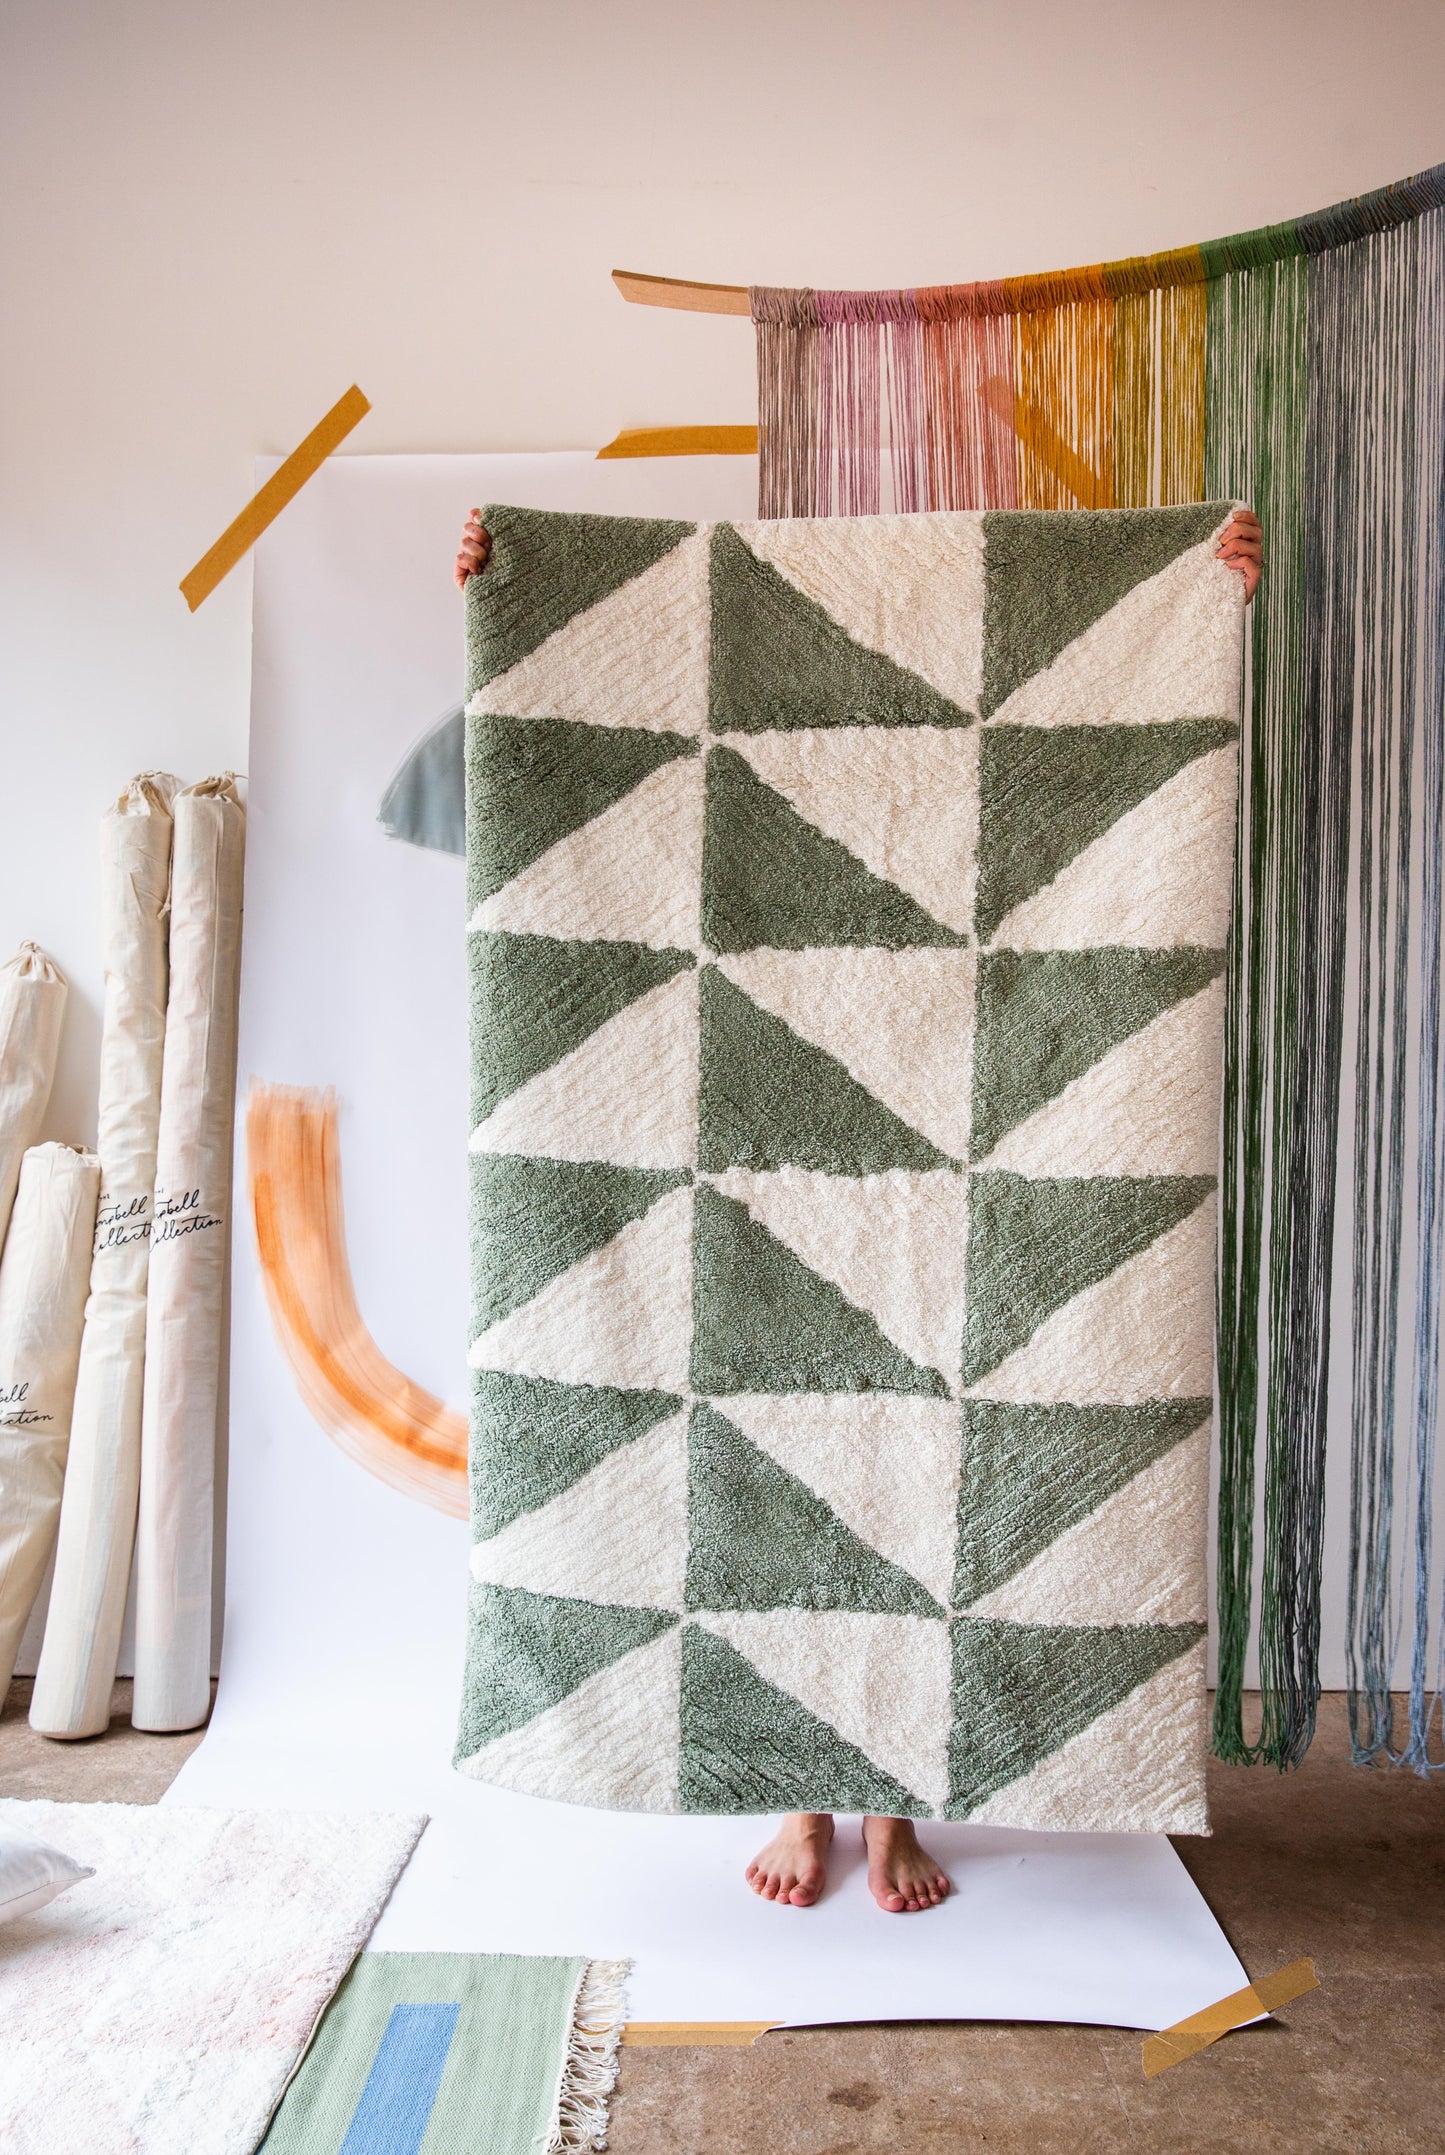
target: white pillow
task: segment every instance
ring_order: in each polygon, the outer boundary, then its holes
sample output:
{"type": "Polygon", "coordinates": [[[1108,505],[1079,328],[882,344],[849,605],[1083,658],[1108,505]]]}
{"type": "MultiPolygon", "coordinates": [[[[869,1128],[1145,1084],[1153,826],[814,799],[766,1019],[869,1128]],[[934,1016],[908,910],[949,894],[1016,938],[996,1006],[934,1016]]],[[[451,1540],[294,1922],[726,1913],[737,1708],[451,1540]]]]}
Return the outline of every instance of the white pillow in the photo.
{"type": "Polygon", "coordinates": [[[42,1843],[8,1833],[0,1833],[0,1924],[40,1908],[82,1880],[95,1875],[93,1867],[82,1865],[66,1854],[42,1843]]]}

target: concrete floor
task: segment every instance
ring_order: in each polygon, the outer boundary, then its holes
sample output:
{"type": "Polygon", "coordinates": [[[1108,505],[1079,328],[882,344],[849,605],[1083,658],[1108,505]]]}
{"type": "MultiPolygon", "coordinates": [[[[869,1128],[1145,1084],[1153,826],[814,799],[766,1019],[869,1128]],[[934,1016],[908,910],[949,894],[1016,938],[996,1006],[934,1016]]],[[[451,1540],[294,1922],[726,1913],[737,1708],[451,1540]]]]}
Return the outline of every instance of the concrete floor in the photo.
{"type": "Polygon", "coordinates": [[[123,1680],[114,1687],[111,1728],[101,1737],[64,1743],[47,1740],[30,1730],[28,1716],[33,1680],[15,1678],[0,1716],[0,1797],[71,1802],[106,1801],[142,1804],[157,1802],[202,1738],[203,1729],[168,1736],[137,1732],[130,1726],[131,1683],[123,1680]]]}
{"type": "MultiPolygon", "coordinates": [[[[1445,2033],[1445,1777],[1427,1784],[1400,1772],[1359,1772],[1349,1765],[1342,1699],[1326,1699],[1320,1737],[1297,1775],[1212,1766],[1214,1838],[1179,1842],[1181,1853],[1251,1973],[1264,1974],[1309,1953],[1324,1984],[1263,2026],[1234,2034],[1151,2082],[1143,2078],[1136,2032],[1012,2024],[898,2024],[773,2034],[748,2050],[627,2049],[613,2115],[610,2155],[945,2155],[974,2150],[1003,2155],[1407,2155],[1445,2150],[1442,2056],[1445,2033]]],[[[32,1736],[27,1723],[29,1684],[16,1682],[0,1724],[0,1794],[72,1800],[155,1801],[200,1737],[140,1735],[128,1726],[128,1686],[117,1687],[117,1720],[107,1737],[61,1747],[32,1736]]]]}

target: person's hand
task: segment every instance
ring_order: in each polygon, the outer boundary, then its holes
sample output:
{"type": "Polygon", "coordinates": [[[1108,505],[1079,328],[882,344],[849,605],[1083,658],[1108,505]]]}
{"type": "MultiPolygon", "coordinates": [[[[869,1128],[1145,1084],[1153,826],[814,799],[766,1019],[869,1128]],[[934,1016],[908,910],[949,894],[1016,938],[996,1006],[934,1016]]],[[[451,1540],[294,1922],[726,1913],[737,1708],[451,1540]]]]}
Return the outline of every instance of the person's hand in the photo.
{"type": "Polygon", "coordinates": [[[1217,555],[1223,564],[1240,574],[1244,581],[1246,603],[1253,599],[1259,584],[1263,563],[1263,531],[1259,520],[1252,510],[1242,509],[1235,512],[1222,534],[1217,549],[1217,555]]]}
{"type": "Polygon", "coordinates": [[[485,569],[491,550],[491,535],[481,521],[481,509],[473,508],[466,521],[454,569],[454,579],[458,588],[463,590],[470,576],[479,574],[485,569]]]}

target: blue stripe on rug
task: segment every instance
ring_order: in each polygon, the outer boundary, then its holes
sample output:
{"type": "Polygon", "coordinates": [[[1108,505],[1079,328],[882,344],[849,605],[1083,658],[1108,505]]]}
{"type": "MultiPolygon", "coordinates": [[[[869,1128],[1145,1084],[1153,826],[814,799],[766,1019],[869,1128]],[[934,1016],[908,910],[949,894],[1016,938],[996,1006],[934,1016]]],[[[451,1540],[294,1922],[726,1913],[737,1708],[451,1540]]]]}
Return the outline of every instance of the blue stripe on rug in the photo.
{"type": "Polygon", "coordinates": [[[429,2122],[459,2014],[460,2003],[397,2005],[393,2009],[338,2155],[417,2155],[429,2122]]]}

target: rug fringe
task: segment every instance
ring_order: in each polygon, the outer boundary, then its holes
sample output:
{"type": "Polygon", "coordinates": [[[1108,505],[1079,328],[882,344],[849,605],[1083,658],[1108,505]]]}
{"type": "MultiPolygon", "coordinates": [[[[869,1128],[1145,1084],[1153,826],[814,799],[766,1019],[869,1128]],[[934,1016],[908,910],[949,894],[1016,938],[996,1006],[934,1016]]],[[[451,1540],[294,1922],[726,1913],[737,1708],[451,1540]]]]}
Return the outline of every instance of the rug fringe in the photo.
{"type": "Polygon", "coordinates": [[[584,1964],[573,2003],[570,2031],[544,2155],[581,2155],[581,2151],[605,2148],[610,2096],[618,2075],[618,2054],[626,2010],[625,1983],[631,1965],[629,1960],[591,1960],[584,1964]]]}

